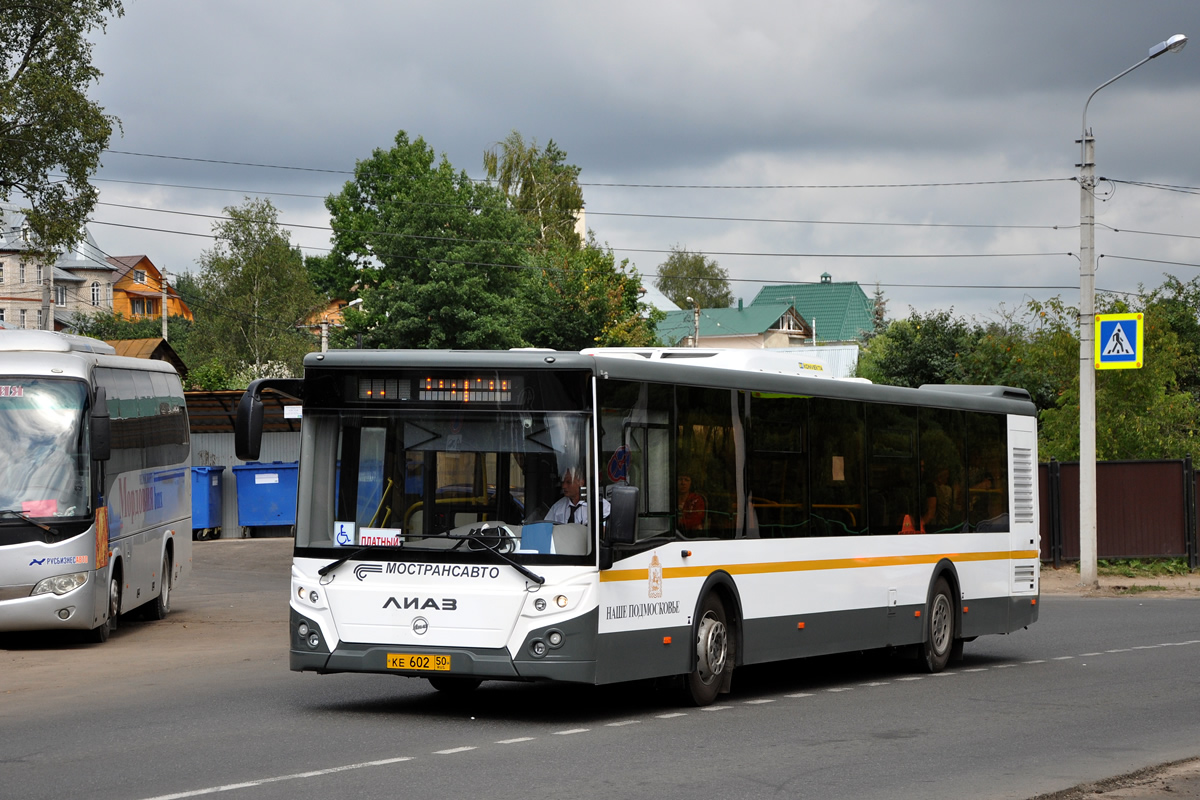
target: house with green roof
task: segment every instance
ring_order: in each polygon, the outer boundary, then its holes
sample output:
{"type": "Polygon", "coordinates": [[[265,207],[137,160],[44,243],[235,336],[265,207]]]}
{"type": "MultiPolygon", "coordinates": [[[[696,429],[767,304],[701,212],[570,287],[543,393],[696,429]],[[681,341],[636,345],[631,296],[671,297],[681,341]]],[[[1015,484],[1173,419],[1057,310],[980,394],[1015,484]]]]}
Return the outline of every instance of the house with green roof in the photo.
{"type": "Polygon", "coordinates": [[[699,309],[698,323],[699,333],[698,342],[693,342],[697,325],[696,309],[667,311],[665,319],[658,324],[656,330],[660,340],[665,346],[694,346],[716,348],[785,348],[804,344],[806,339],[811,342],[811,329],[789,302],[757,303],[744,307],[740,301],[737,307],[699,309]]]}
{"type": "Polygon", "coordinates": [[[750,308],[761,306],[774,308],[782,304],[791,305],[811,330],[816,331],[816,341],[823,344],[860,342],[863,335],[874,328],[874,305],[857,282],[833,282],[830,273],[821,274],[819,283],[774,285],[763,287],[751,303],[750,308]]]}

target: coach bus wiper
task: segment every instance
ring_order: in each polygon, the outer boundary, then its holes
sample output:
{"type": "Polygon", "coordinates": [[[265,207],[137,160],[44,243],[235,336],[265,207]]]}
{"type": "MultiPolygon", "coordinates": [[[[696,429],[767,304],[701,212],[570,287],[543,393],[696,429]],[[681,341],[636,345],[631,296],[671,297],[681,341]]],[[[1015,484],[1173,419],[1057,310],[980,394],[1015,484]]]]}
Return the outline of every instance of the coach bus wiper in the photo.
{"type": "Polygon", "coordinates": [[[7,515],[18,518],[45,531],[54,534],[58,534],[57,530],[39,522],[22,512],[10,509],[0,509],[0,515],[7,515]]]}

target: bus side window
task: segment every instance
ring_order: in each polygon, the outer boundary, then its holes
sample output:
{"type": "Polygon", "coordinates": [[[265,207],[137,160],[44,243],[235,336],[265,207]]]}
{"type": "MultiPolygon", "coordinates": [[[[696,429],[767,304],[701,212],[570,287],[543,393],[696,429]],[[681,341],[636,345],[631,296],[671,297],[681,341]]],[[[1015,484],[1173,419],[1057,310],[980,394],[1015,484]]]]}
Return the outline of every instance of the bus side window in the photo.
{"type": "Polygon", "coordinates": [[[756,525],[759,536],[766,538],[813,536],[809,516],[809,478],[804,436],[808,423],[808,399],[799,397],[770,397],[752,396],[750,400],[750,435],[752,450],[750,460],[751,536],[756,525]]]}
{"type": "MultiPolygon", "coordinates": [[[[679,386],[676,391],[677,426],[676,447],[676,465],[678,472],[691,478],[691,485],[705,496],[706,526],[702,535],[723,538],[734,538],[738,532],[740,501],[736,465],[736,438],[733,416],[736,393],[731,390],[679,386]]],[[[682,527],[677,518],[676,529],[682,527]]],[[[673,503],[672,508],[678,510],[678,505],[673,503]]]]}
{"type": "Polygon", "coordinates": [[[672,388],[656,384],[610,380],[601,383],[600,438],[600,477],[606,493],[619,484],[638,487],[638,537],[643,538],[673,535],[673,526],[675,486],[671,479],[671,432],[670,419],[674,397],[672,388]]]}

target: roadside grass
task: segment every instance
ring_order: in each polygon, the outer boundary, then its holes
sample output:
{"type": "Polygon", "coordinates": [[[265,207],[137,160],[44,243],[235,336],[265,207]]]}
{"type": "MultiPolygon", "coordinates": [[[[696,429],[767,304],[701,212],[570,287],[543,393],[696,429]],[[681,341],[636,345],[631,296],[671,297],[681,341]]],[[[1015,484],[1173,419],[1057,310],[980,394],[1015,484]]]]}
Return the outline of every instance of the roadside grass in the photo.
{"type": "Polygon", "coordinates": [[[1160,585],[1133,585],[1126,587],[1114,587],[1119,594],[1124,595],[1134,595],[1153,592],[1163,592],[1168,591],[1168,588],[1160,585]]]}
{"type": "MultiPolygon", "coordinates": [[[[1099,575],[1133,578],[1149,578],[1165,576],[1188,576],[1190,572],[1185,558],[1164,558],[1162,559],[1102,559],[1097,562],[1098,571],[1099,575]]],[[[1074,567],[1078,571],[1078,563],[1074,567]]]]}

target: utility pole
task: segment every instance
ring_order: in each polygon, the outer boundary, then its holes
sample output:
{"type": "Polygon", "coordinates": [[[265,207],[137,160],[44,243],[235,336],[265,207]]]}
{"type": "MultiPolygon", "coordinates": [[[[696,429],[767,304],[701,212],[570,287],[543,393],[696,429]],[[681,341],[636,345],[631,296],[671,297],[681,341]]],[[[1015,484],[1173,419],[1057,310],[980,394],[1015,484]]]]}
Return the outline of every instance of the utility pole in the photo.
{"type": "Polygon", "coordinates": [[[166,273],[164,271],[161,276],[161,328],[163,341],[167,341],[168,337],[168,323],[167,300],[168,299],[166,273]]]}

